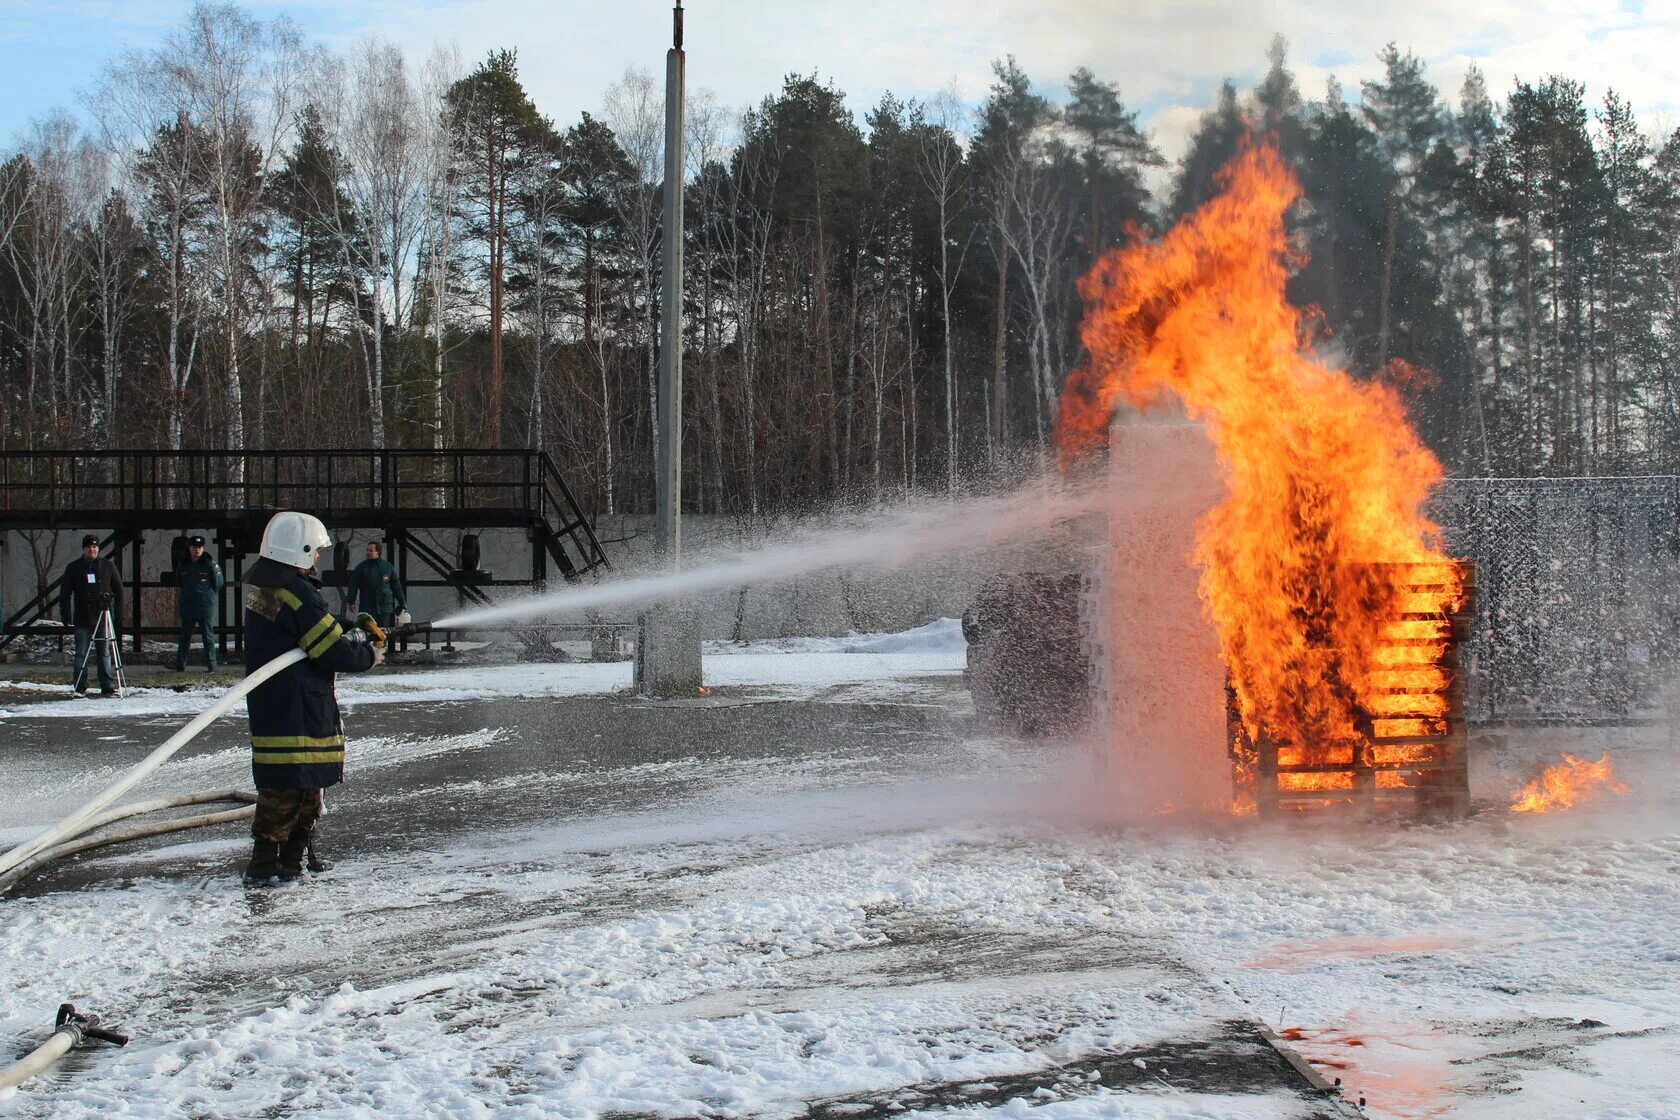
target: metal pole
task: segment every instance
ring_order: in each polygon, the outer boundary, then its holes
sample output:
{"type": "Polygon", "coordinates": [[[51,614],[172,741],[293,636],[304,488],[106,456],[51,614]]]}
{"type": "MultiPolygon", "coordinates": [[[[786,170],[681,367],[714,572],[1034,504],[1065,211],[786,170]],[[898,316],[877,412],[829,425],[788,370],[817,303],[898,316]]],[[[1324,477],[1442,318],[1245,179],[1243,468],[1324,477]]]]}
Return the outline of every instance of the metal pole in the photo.
{"type": "MultiPolygon", "coordinates": [[[[656,458],[657,490],[656,542],[662,564],[671,569],[681,568],[682,427],[683,155],[685,57],[683,49],[683,9],[679,0],[673,9],[673,44],[667,55],[667,69],[660,361],[656,458]]],[[[648,697],[694,697],[702,682],[702,668],[698,618],[688,603],[670,603],[648,607],[640,617],[635,672],[637,690],[648,697]]]]}
{"type": "Polygon", "coordinates": [[[683,208],[683,156],[685,55],[682,48],[683,12],[680,2],[673,8],[673,46],[667,53],[667,75],[664,180],[664,206],[660,368],[658,407],[659,430],[658,449],[657,542],[662,551],[664,563],[673,569],[681,566],[682,354],[683,208]]]}

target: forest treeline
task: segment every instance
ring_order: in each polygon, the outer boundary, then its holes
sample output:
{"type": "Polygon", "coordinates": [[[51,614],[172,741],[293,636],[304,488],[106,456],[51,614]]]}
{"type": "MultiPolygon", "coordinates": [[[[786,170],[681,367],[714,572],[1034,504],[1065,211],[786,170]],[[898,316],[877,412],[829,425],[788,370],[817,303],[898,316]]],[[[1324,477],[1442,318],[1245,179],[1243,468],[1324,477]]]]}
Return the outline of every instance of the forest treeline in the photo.
{"type": "MultiPolygon", "coordinates": [[[[1393,379],[1450,471],[1468,476],[1669,472],[1680,464],[1680,133],[1649,137],[1613,91],[1589,105],[1582,84],[1558,75],[1495,94],[1474,70],[1449,102],[1412,54],[1391,46],[1352,101],[1334,82],[1315,100],[1297,88],[1280,37],[1256,89],[1224,85],[1171,170],[1114,84],[1082,68],[1049,93],[1010,59],[999,60],[984,104],[884,97],[859,118],[838,88],[801,75],[738,115],[691,95],[686,160],[685,504],[692,510],[763,515],[985,481],[1045,452],[1064,375],[1079,361],[1077,280],[1106,249],[1162,228],[1218,191],[1217,172],[1243,142],[1275,141],[1302,179],[1291,296],[1320,319],[1322,343],[1359,377],[1393,379]]],[[[86,124],[64,112],[39,120],[0,166],[0,449],[524,446],[552,452],[589,509],[623,513],[652,507],[664,90],[634,69],[606,91],[600,111],[558,122],[531,101],[510,50],[465,67],[446,50],[420,64],[373,40],[338,56],[232,6],[202,6],[158,48],[113,59],[88,98],[86,124]]]]}

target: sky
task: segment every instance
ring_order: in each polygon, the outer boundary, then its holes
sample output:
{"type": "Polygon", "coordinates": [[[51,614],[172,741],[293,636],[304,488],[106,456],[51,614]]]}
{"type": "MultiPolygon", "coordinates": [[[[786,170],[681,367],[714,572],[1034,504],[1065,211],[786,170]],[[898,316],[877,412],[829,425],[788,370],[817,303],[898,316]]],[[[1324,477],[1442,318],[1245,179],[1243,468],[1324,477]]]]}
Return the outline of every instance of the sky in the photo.
{"type": "MultiPolygon", "coordinates": [[[[1411,0],[1403,6],[1317,0],[869,0],[691,0],[686,14],[689,90],[711,90],[725,106],[744,108],[778,89],[785,74],[815,74],[843,89],[860,120],[885,91],[924,99],[953,83],[965,100],[978,104],[991,80],[991,61],[1012,53],[1042,92],[1060,101],[1066,76],[1081,65],[1114,83],[1169,159],[1176,159],[1224,77],[1247,89],[1264,73],[1267,44],[1279,32],[1290,41],[1290,64],[1306,97],[1319,98],[1333,73],[1351,97],[1381,69],[1376,54],[1391,40],[1421,57],[1444,98],[1453,103],[1468,67],[1480,66],[1497,98],[1519,77],[1534,82],[1556,72],[1585,83],[1590,105],[1612,88],[1631,102],[1648,131],[1680,128],[1680,0],[1411,0]]],[[[455,45],[468,65],[498,47],[517,47],[522,76],[539,109],[564,128],[584,111],[599,112],[603,89],[631,66],[660,72],[670,33],[669,0],[265,0],[242,5],[263,18],[287,16],[312,38],[342,49],[369,35],[397,42],[418,62],[438,43],[455,45]]],[[[125,51],[155,47],[192,7],[187,0],[0,0],[0,146],[12,147],[33,119],[59,106],[83,115],[102,65],[125,51]]]]}

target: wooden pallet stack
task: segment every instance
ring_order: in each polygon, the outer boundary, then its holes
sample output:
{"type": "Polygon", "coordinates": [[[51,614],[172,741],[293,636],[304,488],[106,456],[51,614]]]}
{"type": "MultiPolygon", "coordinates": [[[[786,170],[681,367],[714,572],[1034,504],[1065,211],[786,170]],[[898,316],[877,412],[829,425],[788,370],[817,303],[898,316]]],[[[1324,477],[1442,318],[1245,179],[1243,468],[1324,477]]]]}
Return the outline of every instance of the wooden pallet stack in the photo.
{"type": "Polygon", "coordinates": [[[1379,699],[1361,715],[1358,741],[1342,746],[1305,745],[1276,740],[1264,731],[1251,738],[1238,715],[1234,690],[1227,689],[1228,736],[1239,802],[1248,794],[1262,816],[1345,808],[1410,812],[1422,815],[1465,815],[1470,807],[1461,649],[1469,638],[1476,593],[1474,564],[1457,562],[1462,591],[1455,608],[1450,565],[1406,564],[1400,576],[1401,610],[1385,623],[1379,654],[1379,699]]]}

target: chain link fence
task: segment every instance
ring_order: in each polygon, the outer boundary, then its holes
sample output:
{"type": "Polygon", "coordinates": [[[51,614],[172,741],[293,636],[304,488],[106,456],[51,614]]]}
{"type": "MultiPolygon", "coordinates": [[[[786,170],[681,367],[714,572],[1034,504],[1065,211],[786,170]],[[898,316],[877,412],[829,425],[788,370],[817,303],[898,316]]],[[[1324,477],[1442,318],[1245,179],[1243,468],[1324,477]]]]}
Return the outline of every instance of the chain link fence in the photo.
{"type": "Polygon", "coordinates": [[[1449,552],[1476,561],[1479,592],[1475,628],[1469,651],[1468,713],[1471,720],[1609,721],[1655,717],[1680,659],[1680,477],[1662,476],[1553,479],[1452,479],[1441,485],[1431,509],[1444,531],[1449,552]]]}

